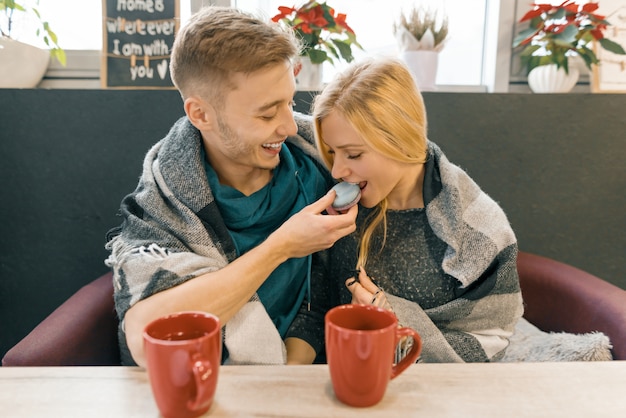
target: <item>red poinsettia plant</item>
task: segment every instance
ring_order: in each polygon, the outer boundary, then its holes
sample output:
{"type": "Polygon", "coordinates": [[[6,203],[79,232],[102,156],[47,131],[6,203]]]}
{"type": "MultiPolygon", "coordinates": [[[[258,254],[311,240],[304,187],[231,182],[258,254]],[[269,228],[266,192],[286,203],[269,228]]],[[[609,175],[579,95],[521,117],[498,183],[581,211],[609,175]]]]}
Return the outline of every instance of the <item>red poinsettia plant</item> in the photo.
{"type": "Polygon", "coordinates": [[[626,54],[622,46],[604,37],[604,32],[610,24],[603,15],[595,14],[600,4],[592,2],[580,5],[571,0],[567,0],[559,5],[545,4],[533,4],[533,8],[521,18],[520,22],[529,22],[529,27],[518,34],[513,43],[513,47],[523,47],[520,58],[529,71],[538,66],[552,64],[556,64],[558,68],[564,68],[565,72],[569,74],[568,57],[577,54],[582,58],[588,68],[600,62],[592,49],[594,41],[608,51],[618,54],[626,54]]]}
{"type": "Polygon", "coordinates": [[[320,64],[327,60],[334,65],[333,57],[350,62],[354,60],[352,53],[352,46],[362,49],[361,45],[357,42],[355,33],[346,21],[346,14],[339,13],[335,15],[335,10],[324,2],[309,1],[299,7],[289,7],[283,6],[277,7],[280,13],[273,17],[271,21],[283,23],[294,30],[303,43],[302,56],[308,56],[312,63],[320,64]]]}

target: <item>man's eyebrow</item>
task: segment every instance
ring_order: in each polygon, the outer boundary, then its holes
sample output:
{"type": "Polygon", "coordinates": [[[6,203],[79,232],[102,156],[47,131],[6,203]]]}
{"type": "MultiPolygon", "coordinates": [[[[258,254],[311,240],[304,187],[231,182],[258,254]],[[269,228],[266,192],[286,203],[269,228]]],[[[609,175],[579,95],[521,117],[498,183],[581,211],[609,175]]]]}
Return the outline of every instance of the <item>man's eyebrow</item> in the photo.
{"type": "Polygon", "coordinates": [[[285,101],[283,100],[275,100],[277,101],[270,102],[261,106],[257,109],[257,111],[262,112],[270,109],[277,106],[281,103],[285,101]]]}

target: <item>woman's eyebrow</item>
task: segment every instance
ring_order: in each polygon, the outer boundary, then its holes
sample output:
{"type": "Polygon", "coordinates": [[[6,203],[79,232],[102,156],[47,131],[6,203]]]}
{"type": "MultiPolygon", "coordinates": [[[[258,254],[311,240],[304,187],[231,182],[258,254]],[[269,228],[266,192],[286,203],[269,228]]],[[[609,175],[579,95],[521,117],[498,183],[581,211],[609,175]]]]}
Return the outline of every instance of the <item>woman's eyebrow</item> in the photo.
{"type": "Polygon", "coordinates": [[[360,148],[364,147],[364,144],[358,143],[359,144],[354,143],[356,144],[347,143],[349,144],[344,144],[334,147],[338,149],[353,148],[360,148]]]}

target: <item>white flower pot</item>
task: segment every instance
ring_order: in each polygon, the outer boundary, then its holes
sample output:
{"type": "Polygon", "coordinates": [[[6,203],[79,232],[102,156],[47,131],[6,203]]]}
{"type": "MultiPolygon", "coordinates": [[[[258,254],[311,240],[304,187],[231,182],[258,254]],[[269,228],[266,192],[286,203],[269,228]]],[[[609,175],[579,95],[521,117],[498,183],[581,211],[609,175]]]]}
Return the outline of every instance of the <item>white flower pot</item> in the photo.
{"type": "Polygon", "coordinates": [[[17,41],[4,37],[0,37],[0,88],[34,88],[40,83],[47,69],[50,59],[50,54],[49,50],[39,48],[17,41]]]}
{"type": "Polygon", "coordinates": [[[529,86],[534,93],[568,93],[576,84],[579,77],[579,70],[569,65],[569,73],[568,75],[562,67],[557,69],[556,64],[549,64],[536,67],[528,73],[528,82],[529,86]]]}
{"type": "Polygon", "coordinates": [[[302,56],[299,60],[300,69],[295,78],[296,80],[296,89],[300,91],[320,91],[323,87],[323,64],[315,64],[311,63],[310,58],[306,56],[302,56]]]}
{"type": "Polygon", "coordinates": [[[436,90],[436,77],[438,65],[438,60],[439,52],[432,50],[408,50],[402,52],[400,56],[411,72],[420,91],[432,91],[436,90]]]}

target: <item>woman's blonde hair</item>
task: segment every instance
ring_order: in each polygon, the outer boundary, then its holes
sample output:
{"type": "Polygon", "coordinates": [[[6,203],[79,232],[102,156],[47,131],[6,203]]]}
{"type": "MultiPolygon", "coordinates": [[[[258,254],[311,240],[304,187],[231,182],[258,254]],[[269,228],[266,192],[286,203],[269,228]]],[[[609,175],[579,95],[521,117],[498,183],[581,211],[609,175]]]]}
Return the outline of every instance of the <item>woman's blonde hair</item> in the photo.
{"type": "MultiPolygon", "coordinates": [[[[339,112],[361,136],[365,144],[373,150],[390,159],[403,163],[425,163],[427,156],[427,118],[423,99],[408,69],[402,61],[392,58],[377,58],[355,62],[329,83],[313,102],[313,113],[316,142],[322,159],[330,170],[333,164],[333,156],[325,142],[321,122],[332,112],[339,112]]],[[[366,223],[361,235],[357,268],[365,266],[372,236],[377,227],[382,224],[383,232],[383,247],[386,236],[386,224],[387,198],[381,201],[366,223]]]]}

